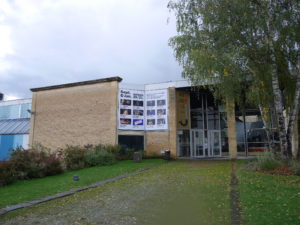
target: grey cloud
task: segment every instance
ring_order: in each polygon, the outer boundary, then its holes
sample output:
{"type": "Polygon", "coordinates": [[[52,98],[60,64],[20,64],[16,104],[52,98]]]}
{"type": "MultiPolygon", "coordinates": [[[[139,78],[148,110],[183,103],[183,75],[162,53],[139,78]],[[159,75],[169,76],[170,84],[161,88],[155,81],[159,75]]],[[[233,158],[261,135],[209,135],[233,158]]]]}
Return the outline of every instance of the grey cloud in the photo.
{"type": "Polygon", "coordinates": [[[0,74],[0,91],[12,95],[16,95],[20,97],[31,97],[29,88],[98,78],[110,76],[120,76],[124,78],[124,82],[131,83],[150,83],[181,79],[180,74],[181,70],[174,58],[172,50],[168,45],[168,39],[176,34],[174,24],[167,24],[167,19],[170,15],[166,7],[167,1],[150,1],[145,1],[149,9],[127,8],[122,7],[107,11],[100,9],[86,7],[82,9],[64,6],[48,9],[43,9],[41,16],[34,23],[25,24],[15,18],[8,18],[5,23],[12,28],[12,41],[15,54],[6,58],[11,65],[10,69],[0,74]]]}

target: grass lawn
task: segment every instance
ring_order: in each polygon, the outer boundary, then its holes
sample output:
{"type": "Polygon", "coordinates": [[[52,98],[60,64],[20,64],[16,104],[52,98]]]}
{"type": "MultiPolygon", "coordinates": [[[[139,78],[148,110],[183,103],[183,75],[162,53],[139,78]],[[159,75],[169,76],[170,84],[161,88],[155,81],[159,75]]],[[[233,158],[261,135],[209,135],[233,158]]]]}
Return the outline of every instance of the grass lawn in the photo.
{"type": "Polygon", "coordinates": [[[294,176],[270,175],[257,172],[250,172],[243,170],[239,170],[238,174],[239,182],[240,200],[241,202],[242,212],[244,216],[245,223],[251,225],[291,225],[300,224],[300,177],[294,176]]]}
{"type": "Polygon", "coordinates": [[[142,168],[163,163],[163,160],[158,159],[156,160],[144,160],[140,163],[135,163],[132,161],[121,161],[113,165],[109,166],[101,166],[88,168],[64,173],[59,175],[51,176],[43,178],[35,179],[30,180],[18,181],[10,185],[4,187],[0,187],[0,208],[10,205],[12,205],[42,198],[51,195],[62,192],[67,191],[71,189],[88,185],[110,178],[130,172],[132,172],[142,168]],[[79,175],[80,179],[79,181],[73,181],[73,175],[79,175]]]}
{"type": "Polygon", "coordinates": [[[163,163],[159,166],[135,175],[95,188],[69,196],[11,212],[5,215],[0,217],[0,223],[4,225],[13,224],[31,225],[32,224],[132,224],[155,225],[164,225],[168,224],[177,225],[187,224],[188,225],[230,225],[229,194],[229,190],[231,163],[227,162],[176,161],[172,161],[168,163],[163,163]]]}

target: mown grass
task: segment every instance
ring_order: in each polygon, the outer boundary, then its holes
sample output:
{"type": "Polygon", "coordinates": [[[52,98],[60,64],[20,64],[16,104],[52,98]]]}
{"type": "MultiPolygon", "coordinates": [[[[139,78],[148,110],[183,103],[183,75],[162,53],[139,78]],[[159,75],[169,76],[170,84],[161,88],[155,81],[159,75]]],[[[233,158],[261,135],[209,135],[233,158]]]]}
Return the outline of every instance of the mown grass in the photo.
{"type": "Polygon", "coordinates": [[[0,188],[0,208],[10,205],[12,205],[42,198],[51,195],[70,190],[71,189],[81,187],[95,183],[104,180],[123,174],[135,171],[142,168],[163,163],[162,160],[157,159],[155,160],[144,160],[140,163],[135,163],[132,161],[121,161],[113,165],[107,166],[98,166],[64,173],[59,175],[51,176],[43,178],[28,180],[18,181],[10,185],[0,188]],[[79,175],[80,179],[79,181],[73,181],[73,175],[79,175]]]}
{"type": "Polygon", "coordinates": [[[252,172],[240,169],[238,173],[241,206],[245,224],[254,225],[291,225],[300,224],[300,177],[294,176],[271,175],[258,172],[252,172]]]}
{"type": "Polygon", "coordinates": [[[167,224],[178,225],[186,224],[191,225],[195,224],[210,225],[230,225],[229,194],[229,190],[231,162],[214,162],[172,161],[169,163],[165,163],[152,169],[136,175],[70,196],[30,207],[14,211],[1,217],[0,221],[4,224],[103,224],[132,224],[155,225],[163,225],[167,224]]]}

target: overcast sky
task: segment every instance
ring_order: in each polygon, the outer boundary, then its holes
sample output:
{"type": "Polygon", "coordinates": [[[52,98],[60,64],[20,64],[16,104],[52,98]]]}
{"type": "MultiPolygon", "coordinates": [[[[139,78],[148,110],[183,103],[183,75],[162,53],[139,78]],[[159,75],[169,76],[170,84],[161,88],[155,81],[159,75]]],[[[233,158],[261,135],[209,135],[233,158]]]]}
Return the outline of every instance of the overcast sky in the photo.
{"type": "Polygon", "coordinates": [[[140,84],[176,80],[181,79],[181,70],[173,55],[173,51],[168,45],[168,39],[176,34],[175,19],[167,8],[168,0],[0,0],[0,91],[6,95],[6,99],[31,97],[30,88],[116,76],[122,77],[126,83],[136,83],[140,84]]]}

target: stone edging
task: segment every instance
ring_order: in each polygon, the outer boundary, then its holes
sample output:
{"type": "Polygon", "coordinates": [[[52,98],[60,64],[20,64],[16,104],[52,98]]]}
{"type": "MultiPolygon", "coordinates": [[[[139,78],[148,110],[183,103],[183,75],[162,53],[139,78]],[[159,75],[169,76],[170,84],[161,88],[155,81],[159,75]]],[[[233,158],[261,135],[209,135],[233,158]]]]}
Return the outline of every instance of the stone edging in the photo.
{"type": "Polygon", "coordinates": [[[143,168],[138,170],[134,172],[128,173],[111,178],[103,181],[86,186],[78,188],[73,189],[69,191],[64,192],[49,196],[43,198],[38,200],[35,200],[15,205],[8,206],[4,208],[0,209],[0,216],[12,211],[23,208],[39,204],[45,202],[64,197],[75,194],[79,192],[93,188],[95,188],[118,180],[124,178],[137,174],[155,167],[156,166],[148,166],[150,167],[143,168]]]}

